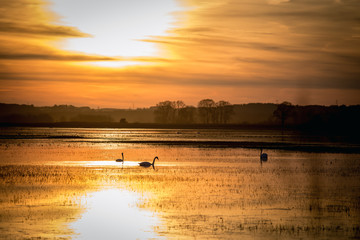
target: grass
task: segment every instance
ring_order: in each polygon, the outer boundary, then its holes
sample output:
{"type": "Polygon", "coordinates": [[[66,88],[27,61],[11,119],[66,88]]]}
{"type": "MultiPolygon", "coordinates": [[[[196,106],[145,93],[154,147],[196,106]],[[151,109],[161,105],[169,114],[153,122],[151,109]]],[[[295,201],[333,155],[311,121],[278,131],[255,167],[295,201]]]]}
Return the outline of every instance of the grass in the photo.
{"type": "Polygon", "coordinates": [[[287,167],[269,168],[248,167],[244,168],[239,165],[218,167],[214,166],[167,166],[159,167],[155,170],[137,167],[115,168],[26,165],[9,165],[0,167],[0,197],[2,228],[13,229],[7,237],[17,238],[38,236],[40,230],[48,233],[43,236],[71,236],[71,229],[64,228],[64,223],[73,221],[80,216],[86,203],[81,203],[82,196],[105,186],[128,189],[142,194],[142,199],[137,206],[160,214],[163,224],[155,229],[160,235],[177,237],[222,238],[231,239],[268,233],[275,238],[286,235],[292,237],[359,237],[359,192],[352,192],[353,187],[358,187],[358,176],[350,174],[344,176],[341,171],[326,171],[322,168],[312,172],[306,170],[287,167]],[[313,185],[311,178],[325,180],[313,185]],[[36,229],[40,225],[45,225],[44,230],[36,229]]]}

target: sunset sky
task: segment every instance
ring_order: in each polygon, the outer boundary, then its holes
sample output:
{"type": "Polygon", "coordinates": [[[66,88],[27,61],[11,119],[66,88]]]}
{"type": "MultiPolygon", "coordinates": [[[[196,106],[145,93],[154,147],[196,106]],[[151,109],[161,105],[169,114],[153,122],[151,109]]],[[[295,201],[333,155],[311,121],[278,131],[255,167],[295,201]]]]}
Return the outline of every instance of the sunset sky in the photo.
{"type": "Polygon", "coordinates": [[[260,102],[280,103],[284,101],[302,105],[309,104],[360,104],[360,1],[355,0],[145,0],[1,0],[0,9],[0,102],[50,106],[56,104],[70,104],[78,106],[126,108],[149,107],[166,100],[182,100],[188,105],[196,105],[202,99],[226,100],[233,104],[260,102]]]}

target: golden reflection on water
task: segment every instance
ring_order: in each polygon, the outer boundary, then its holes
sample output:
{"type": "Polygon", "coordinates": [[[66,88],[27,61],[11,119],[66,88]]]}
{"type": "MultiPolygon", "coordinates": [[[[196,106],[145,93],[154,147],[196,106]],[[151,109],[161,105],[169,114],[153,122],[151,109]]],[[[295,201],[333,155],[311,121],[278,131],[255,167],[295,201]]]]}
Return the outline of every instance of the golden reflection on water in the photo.
{"type": "Polygon", "coordinates": [[[1,218],[0,229],[10,230],[0,234],[0,239],[46,238],[50,239],[65,235],[69,238],[89,239],[108,239],[112,237],[117,239],[156,238],[160,236],[188,239],[196,236],[201,239],[231,239],[258,238],[262,239],[297,238],[316,238],[335,239],[349,237],[359,237],[359,186],[360,167],[358,163],[360,156],[356,154],[322,154],[268,150],[269,161],[260,166],[258,149],[249,149],[180,147],[119,144],[106,148],[107,144],[56,142],[28,140],[0,146],[0,214],[1,218]],[[160,159],[155,165],[155,170],[151,168],[145,169],[138,166],[138,162],[147,161],[152,162],[155,155],[160,159]],[[121,157],[121,151],[125,156],[125,163],[114,162],[121,157]],[[62,228],[65,222],[69,229],[62,228]],[[103,235],[96,235],[95,230],[103,235]]]}
{"type": "Polygon", "coordinates": [[[154,233],[154,228],[159,224],[159,220],[155,214],[149,211],[144,210],[137,207],[138,202],[141,200],[141,196],[137,193],[119,189],[106,189],[88,194],[85,198],[87,211],[81,215],[80,219],[75,222],[70,224],[75,233],[74,239],[153,239],[151,238],[162,239],[154,233]]]}

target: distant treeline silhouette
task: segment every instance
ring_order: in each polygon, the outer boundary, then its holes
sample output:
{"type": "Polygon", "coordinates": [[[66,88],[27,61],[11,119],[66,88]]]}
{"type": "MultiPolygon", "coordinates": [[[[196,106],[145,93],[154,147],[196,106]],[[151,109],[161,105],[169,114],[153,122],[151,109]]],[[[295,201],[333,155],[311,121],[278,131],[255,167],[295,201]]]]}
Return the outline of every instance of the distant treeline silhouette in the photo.
{"type": "Polygon", "coordinates": [[[354,133],[359,133],[360,113],[360,105],[344,106],[346,105],[336,106],[321,106],[317,105],[299,106],[295,106],[288,102],[284,102],[279,104],[273,114],[273,115],[282,128],[291,127],[300,127],[301,129],[317,131],[326,130],[336,132],[346,130],[352,131],[354,133]]]}
{"type": "Polygon", "coordinates": [[[298,128],[312,130],[325,130],[334,131],[349,130],[351,131],[359,129],[358,124],[360,121],[360,105],[344,106],[329,106],[311,105],[305,106],[293,105],[287,101],[280,104],[266,103],[231,104],[227,101],[222,101],[216,102],[211,99],[202,99],[196,107],[187,105],[182,101],[165,101],[159,102],[155,107],[136,109],[112,109],[108,108],[98,109],[92,109],[88,107],[77,107],[70,105],[55,105],[51,107],[36,107],[32,105],[6,104],[0,102],[0,121],[3,125],[10,124],[33,123],[67,123],[71,122],[84,123],[118,123],[122,125],[134,123],[173,124],[189,124],[218,125],[235,124],[247,126],[253,125],[270,126],[282,128],[298,128]]]}
{"type": "Polygon", "coordinates": [[[225,124],[229,122],[231,115],[234,113],[233,108],[235,107],[226,101],[222,101],[216,102],[211,99],[204,99],[199,102],[197,108],[192,106],[188,106],[182,101],[167,101],[161,102],[157,104],[154,112],[155,116],[155,121],[159,123],[174,123],[191,124],[195,123],[212,124],[225,124]]]}

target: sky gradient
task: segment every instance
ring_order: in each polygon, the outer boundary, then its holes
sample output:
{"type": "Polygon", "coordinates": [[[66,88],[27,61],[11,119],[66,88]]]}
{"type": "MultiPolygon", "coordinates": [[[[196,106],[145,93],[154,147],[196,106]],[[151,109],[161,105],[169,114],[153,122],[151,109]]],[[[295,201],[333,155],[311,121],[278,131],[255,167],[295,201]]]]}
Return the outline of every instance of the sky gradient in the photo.
{"type": "Polygon", "coordinates": [[[289,101],[295,104],[322,104],[326,105],[343,104],[360,104],[360,2],[356,0],[207,0],[155,0],[151,1],[139,0],[130,1],[62,0],[45,1],[41,0],[3,0],[0,9],[0,102],[39,105],[69,104],[80,106],[125,108],[155,106],[159,101],[172,100],[182,100],[189,105],[195,105],[204,98],[228,101],[233,104],[255,102],[269,102],[278,103],[289,101]]]}

